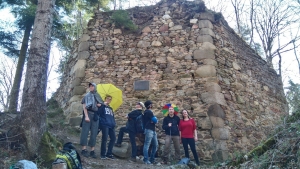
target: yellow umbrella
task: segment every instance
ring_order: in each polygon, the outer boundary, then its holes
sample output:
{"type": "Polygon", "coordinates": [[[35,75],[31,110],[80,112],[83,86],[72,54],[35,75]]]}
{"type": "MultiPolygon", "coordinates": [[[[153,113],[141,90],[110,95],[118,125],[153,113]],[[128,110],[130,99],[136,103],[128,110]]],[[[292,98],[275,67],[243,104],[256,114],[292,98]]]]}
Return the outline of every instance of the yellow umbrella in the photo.
{"type": "Polygon", "coordinates": [[[112,100],[109,105],[113,108],[113,111],[116,111],[121,105],[123,101],[122,98],[122,91],[118,88],[116,87],[112,84],[98,84],[97,87],[97,91],[100,95],[104,102],[106,100],[104,100],[107,95],[112,96],[112,100]]]}

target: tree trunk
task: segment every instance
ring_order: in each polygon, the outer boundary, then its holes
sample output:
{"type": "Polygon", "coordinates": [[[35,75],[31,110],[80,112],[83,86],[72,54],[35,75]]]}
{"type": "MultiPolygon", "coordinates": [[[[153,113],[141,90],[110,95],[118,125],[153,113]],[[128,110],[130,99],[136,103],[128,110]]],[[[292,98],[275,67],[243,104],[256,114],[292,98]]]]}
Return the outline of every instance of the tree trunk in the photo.
{"type": "Polygon", "coordinates": [[[277,50],[278,55],[279,57],[278,66],[278,70],[279,76],[282,76],[282,58],[281,54],[279,50],[277,50]]]}
{"type": "Polygon", "coordinates": [[[23,92],[21,109],[20,118],[20,126],[24,137],[27,150],[29,156],[32,157],[37,153],[38,149],[42,136],[46,129],[46,97],[47,75],[47,70],[48,66],[50,49],[51,41],[51,30],[53,22],[53,17],[55,0],[38,0],[36,15],[32,34],[32,38],[30,46],[27,68],[23,92]]]}
{"type": "Polygon", "coordinates": [[[20,86],[22,78],[23,71],[25,63],[27,50],[28,48],[30,33],[32,29],[33,23],[28,25],[27,26],[25,29],[23,38],[20,52],[18,62],[14,79],[13,84],[10,95],[9,106],[9,112],[16,112],[18,107],[19,94],[20,86]]]}
{"type": "Polygon", "coordinates": [[[297,54],[296,48],[295,41],[293,41],[293,47],[294,53],[298,64],[299,76],[300,74],[300,61],[297,54]]]}
{"type": "Polygon", "coordinates": [[[251,27],[250,31],[251,29],[250,38],[250,43],[249,41],[250,46],[252,46],[253,40],[254,28],[253,23],[253,19],[254,13],[253,15],[254,11],[254,7],[253,2],[254,4],[253,0],[251,0],[250,4],[251,2],[250,15],[250,23],[251,27]]]}

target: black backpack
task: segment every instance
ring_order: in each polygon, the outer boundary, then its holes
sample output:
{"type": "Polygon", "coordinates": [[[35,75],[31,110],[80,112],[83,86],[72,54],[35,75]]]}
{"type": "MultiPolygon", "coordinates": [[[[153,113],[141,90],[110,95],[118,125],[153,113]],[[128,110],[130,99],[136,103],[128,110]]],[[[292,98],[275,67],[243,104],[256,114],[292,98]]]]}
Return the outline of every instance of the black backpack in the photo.
{"type": "Polygon", "coordinates": [[[66,163],[68,168],[69,169],[82,169],[81,159],[80,156],[76,150],[75,146],[70,142],[66,143],[65,143],[62,150],[59,151],[56,156],[56,160],[54,161],[52,165],[54,164],[61,163],[66,163]]]}
{"type": "Polygon", "coordinates": [[[136,133],[144,133],[145,128],[144,127],[143,118],[143,114],[142,114],[138,116],[137,115],[135,122],[136,133]]]}

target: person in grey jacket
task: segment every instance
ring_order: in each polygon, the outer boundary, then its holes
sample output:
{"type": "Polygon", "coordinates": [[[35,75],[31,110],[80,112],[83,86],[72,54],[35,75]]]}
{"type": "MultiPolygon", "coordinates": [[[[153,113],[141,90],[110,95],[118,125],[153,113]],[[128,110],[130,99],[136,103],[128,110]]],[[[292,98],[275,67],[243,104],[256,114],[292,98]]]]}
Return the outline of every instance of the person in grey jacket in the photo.
{"type": "Polygon", "coordinates": [[[89,83],[89,90],[90,90],[84,97],[81,102],[83,105],[83,114],[82,127],[80,139],[80,143],[82,147],[82,149],[81,154],[86,157],[92,156],[90,157],[96,158],[96,156],[94,150],[96,142],[96,138],[98,130],[98,122],[99,120],[97,112],[99,107],[103,104],[103,101],[100,96],[97,92],[95,83],[89,83]],[[91,150],[89,155],[88,152],[86,148],[87,144],[91,147],[91,150]],[[91,133],[90,136],[88,143],[87,141],[89,132],[91,133]]]}

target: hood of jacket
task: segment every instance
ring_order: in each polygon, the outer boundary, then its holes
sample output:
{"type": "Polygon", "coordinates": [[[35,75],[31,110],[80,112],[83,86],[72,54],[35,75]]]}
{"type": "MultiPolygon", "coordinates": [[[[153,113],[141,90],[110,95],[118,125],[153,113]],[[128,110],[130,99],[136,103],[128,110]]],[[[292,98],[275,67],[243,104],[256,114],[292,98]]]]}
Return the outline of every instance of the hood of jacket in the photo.
{"type": "Polygon", "coordinates": [[[94,93],[97,93],[97,85],[94,83],[89,83],[92,84],[94,86],[94,90],[90,92],[94,93]]]}
{"type": "Polygon", "coordinates": [[[94,90],[90,92],[93,94],[94,94],[95,98],[98,103],[103,104],[103,100],[97,91],[97,85],[94,83],[89,83],[92,84],[94,86],[94,90]]]}

